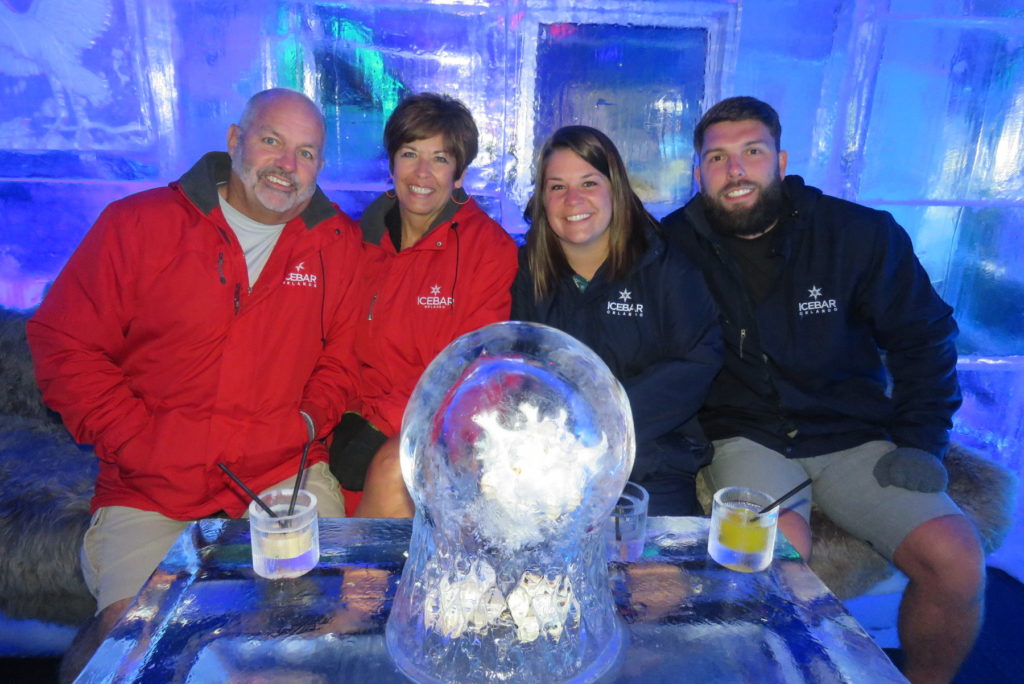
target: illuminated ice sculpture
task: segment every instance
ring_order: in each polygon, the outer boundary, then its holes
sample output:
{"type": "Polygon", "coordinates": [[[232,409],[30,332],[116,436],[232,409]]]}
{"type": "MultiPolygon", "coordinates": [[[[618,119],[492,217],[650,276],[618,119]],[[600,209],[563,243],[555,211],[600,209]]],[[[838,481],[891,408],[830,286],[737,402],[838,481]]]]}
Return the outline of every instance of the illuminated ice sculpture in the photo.
{"type": "Polygon", "coordinates": [[[417,507],[409,553],[386,627],[387,648],[400,670],[420,682],[584,682],[598,678],[613,665],[623,642],[609,586],[602,528],[630,472],[634,456],[634,432],[627,396],[606,366],[589,348],[570,336],[546,326],[517,322],[494,324],[458,338],[431,363],[417,385],[404,416],[401,440],[401,471],[417,507]]]}

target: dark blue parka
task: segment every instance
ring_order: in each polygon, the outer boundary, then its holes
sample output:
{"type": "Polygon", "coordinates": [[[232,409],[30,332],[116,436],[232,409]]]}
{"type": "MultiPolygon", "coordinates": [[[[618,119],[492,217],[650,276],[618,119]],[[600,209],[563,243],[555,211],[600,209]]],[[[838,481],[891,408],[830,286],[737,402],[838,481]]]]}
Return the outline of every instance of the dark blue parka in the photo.
{"type": "Polygon", "coordinates": [[[849,448],[873,439],[888,439],[899,445],[919,448],[941,457],[947,448],[951,417],[961,402],[955,370],[957,327],[950,307],[939,298],[914,253],[909,237],[889,214],[825,195],[795,175],[783,181],[792,211],[775,229],[780,231],[774,254],[782,261],[780,275],[764,300],[755,305],[723,240],[707,225],[701,195],[664,219],[665,230],[701,268],[720,309],[726,348],[725,367],[716,379],[701,415],[701,423],[712,440],[741,435],[792,457],[806,457],[849,448]]]}
{"type": "Polygon", "coordinates": [[[520,268],[513,286],[512,319],[544,323],[569,333],[592,348],[624,386],[631,405],[636,433],[637,453],[631,480],[642,482],[653,476],[670,476],[676,473],[692,475],[710,460],[710,449],[695,416],[722,361],[721,335],[717,320],[717,310],[698,270],[675,246],[670,247],[652,230],[647,233],[650,247],[625,279],[612,282],[606,278],[606,265],[600,268],[585,290],[580,292],[569,274],[558,281],[553,292],[539,302],[534,301],[532,276],[527,263],[525,247],[520,250],[520,268]]]}

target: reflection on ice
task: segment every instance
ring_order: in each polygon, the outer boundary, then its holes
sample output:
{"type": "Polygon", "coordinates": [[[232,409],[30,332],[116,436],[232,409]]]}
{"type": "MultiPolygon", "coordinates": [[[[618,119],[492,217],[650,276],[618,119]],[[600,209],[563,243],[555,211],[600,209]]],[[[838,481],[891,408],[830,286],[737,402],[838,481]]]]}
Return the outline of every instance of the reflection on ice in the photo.
{"type": "MultiPolygon", "coordinates": [[[[411,534],[408,520],[321,519],[322,555],[319,566],[298,580],[272,581],[253,576],[247,521],[206,520],[188,529],[83,674],[80,682],[188,682],[263,681],[300,682],[369,681],[378,684],[399,684],[408,680],[394,665],[385,647],[384,627],[411,534]]],[[[765,572],[738,576],[706,558],[707,519],[653,517],[643,559],[610,565],[609,585],[626,632],[622,655],[605,678],[609,683],[652,684],[679,682],[681,672],[691,681],[904,682],[892,664],[780,536],[773,565],[765,572]]],[[[580,635],[567,626],[556,636],[557,624],[523,619],[523,639],[511,622],[501,617],[478,634],[505,637],[479,643],[541,651],[557,638],[563,642],[580,635]]],[[[560,606],[561,588],[552,575],[526,575],[522,593],[541,614],[557,613],[548,599],[560,606]]],[[[460,570],[513,594],[521,577],[491,564],[494,574],[464,566],[460,570]]],[[[571,601],[563,625],[587,618],[571,601]]],[[[527,602],[508,598],[519,619],[527,602]]],[[[457,640],[437,634],[437,642],[462,640],[475,628],[468,626],[457,640]]],[[[539,673],[532,684],[553,680],[551,673],[539,673]]],[[[479,622],[490,617],[489,608],[469,618],[479,622]]]]}

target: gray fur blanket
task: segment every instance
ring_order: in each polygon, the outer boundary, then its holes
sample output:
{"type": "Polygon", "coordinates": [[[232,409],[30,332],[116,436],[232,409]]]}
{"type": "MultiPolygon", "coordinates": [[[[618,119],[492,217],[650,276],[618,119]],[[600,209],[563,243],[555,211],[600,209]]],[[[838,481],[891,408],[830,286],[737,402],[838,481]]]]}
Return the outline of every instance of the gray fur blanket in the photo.
{"type": "Polygon", "coordinates": [[[0,417],[0,549],[0,609],[11,619],[35,619],[72,625],[82,624],[95,610],[95,601],[86,589],[80,573],[79,552],[82,538],[89,521],[89,504],[97,471],[96,460],[90,448],[76,445],[62,425],[51,421],[4,415],[0,417]]]}
{"type": "Polygon", "coordinates": [[[91,449],[75,444],[57,415],[44,408],[34,378],[32,363],[25,336],[26,313],[0,309],[0,384],[6,390],[0,394],[0,566],[0,610],[12,619],[30,618],[72,625],[83,623],[95,611],[95,604],[81,577],[78,556],[82,537],[89,521],[88,508],[98,467],[91,449]]]}

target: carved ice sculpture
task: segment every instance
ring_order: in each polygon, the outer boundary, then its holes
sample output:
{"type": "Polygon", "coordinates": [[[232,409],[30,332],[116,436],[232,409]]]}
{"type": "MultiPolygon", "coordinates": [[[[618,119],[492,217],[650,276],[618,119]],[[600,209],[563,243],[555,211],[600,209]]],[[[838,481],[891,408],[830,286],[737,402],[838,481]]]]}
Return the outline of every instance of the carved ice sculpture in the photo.
{"type": "Polygon", "coordinates": [[[417,508],[409,554],[386,627],[388,650],[401,671],[422,682],[528,682],[593,681],[614,664],[623,641],[608,582],[602,527],[631,470],[635,450],[632,420],[625,392],[600,359],[582,343],[554,328],[519,322],[493,324],[457,339],[427,368],[410,400],[402,425],[401,460],[403,475],[417,508]]]}

